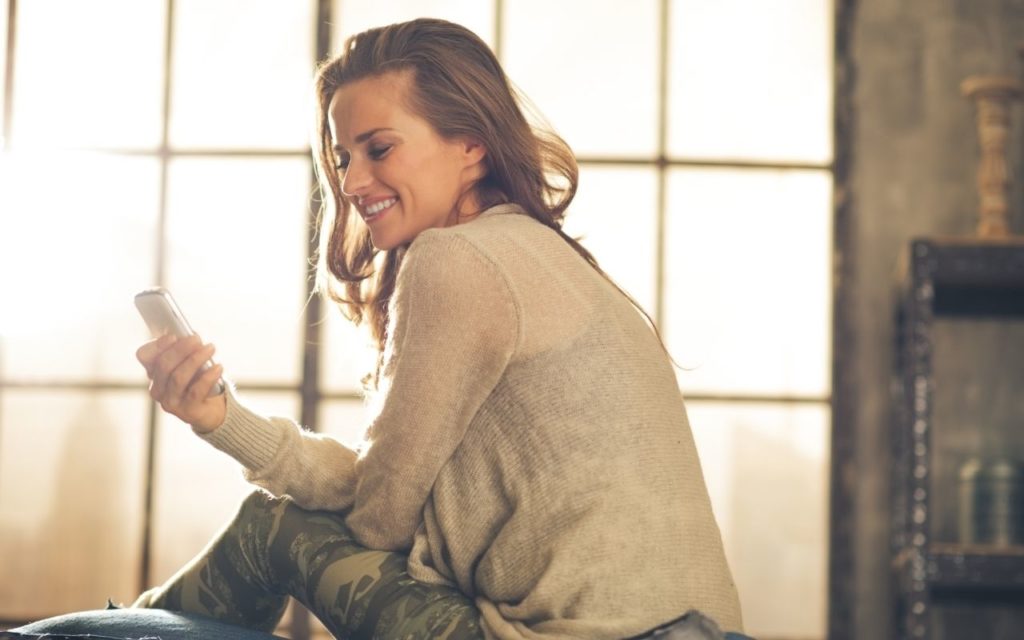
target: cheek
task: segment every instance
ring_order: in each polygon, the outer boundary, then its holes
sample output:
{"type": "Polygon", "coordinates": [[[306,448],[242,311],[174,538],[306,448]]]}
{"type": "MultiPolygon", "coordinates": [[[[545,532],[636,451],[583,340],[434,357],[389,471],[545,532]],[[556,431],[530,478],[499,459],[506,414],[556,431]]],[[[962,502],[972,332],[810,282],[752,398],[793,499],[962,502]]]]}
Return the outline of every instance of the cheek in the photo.
{"type": "Polygon", "coordinates": [[[435,157],[423,159],[416,163],[407,165],[403,170],[403,175],[407,178],[406,183],[420,201],[429,200],[437,203],[451,198],[453,193],[457,192],[459,183],[458,174],[444,158],[435,157]]]}

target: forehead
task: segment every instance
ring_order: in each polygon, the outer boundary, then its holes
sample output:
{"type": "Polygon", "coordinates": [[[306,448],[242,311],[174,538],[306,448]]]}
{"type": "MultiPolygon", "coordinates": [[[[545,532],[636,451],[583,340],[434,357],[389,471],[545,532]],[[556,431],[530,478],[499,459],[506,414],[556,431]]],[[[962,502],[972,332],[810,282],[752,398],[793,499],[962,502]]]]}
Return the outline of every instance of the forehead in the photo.
{"type": "Polygon", "coordinates": [[[334,93],[328,108],[330,126],[333,139],[338,144],[349,146],[360,133],[377,128],[401,128],[421,119],[410,112],[406,107],[411,77],[410,73],[392,72],[381,75],[364,78],[344,85],[334,93]]]}

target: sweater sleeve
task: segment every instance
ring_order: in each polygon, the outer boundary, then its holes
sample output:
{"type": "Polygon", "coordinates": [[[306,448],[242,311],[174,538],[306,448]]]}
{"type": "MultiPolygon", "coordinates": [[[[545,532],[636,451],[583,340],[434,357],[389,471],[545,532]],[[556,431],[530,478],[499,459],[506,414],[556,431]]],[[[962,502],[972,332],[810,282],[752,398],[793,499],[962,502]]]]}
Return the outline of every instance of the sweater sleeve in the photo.
{"type": "Polygon", "coordinates": [[[518,310],[505,279],[497,267],[472,244],[454,233],[423,232],[408,250],[398,276],[374,418],[359,454],[332,438],[304,430],[290,419],[263,417],[244,407],[229,388],[227,417],[221,427],[201,437],[242,463],[246,479],[275,495],[287,495],[305,509],[348,510],[347,523],[360,543],[379,550],[409,549],[436,476],[458,446],[475,413],[500,380],[519,340],[518,310]]]}
{"type": "Polygon", "coordinates": [[[453,232],[430,230],[422,233],[408,250],[399,273],[385,352],[377,414],[367,433],[368,441],[355,465],[356,479],[354,503],[346,523],[363,544],[377,549],[408,549],[422,517],[422,511],[439,471],[458,447],[473,417],[502,377],[519,341],[518,311],[506,280],[500,270],[471,243],[453,232]]]}
{"type": "Polygon", "coordinates": [[[243,474],[248,481],[278,496],[287,495],[303,508],[312,509],[339,510],[349,506],[348,498],[354,485],[354,465],[358,454],[332,437],[307,431],[290,419],[281,417],[265,417],[254,412],[239,401],[229,384],[227,394],[227,411],[224,423],[212,432],[198,435],[212,445],[233,457],[243,465],[243,474]]]}

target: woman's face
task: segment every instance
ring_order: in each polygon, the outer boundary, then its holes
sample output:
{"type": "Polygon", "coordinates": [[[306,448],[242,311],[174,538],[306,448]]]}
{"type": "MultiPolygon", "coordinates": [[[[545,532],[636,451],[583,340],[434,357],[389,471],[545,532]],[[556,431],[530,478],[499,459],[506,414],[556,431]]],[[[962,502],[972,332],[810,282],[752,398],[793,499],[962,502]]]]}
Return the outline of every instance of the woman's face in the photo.
{"type": "Polygon", "coordinates": [[[336,91],[329,105],[329,123],[342,190],[368,227],[373,245],[378,249],[385,250],[408,244],[424,229],[454,225],[460,214],[475,211],[476,201],[472,194],[468,194],[457,211],[460,197],[482,176],[484,151],[481,145],[472,141],[443,139],[427,121],[405,109],[408,88],[411,83],[411,73],[391,72],[379,76],[366,78],[344,85],[336,91]]]}

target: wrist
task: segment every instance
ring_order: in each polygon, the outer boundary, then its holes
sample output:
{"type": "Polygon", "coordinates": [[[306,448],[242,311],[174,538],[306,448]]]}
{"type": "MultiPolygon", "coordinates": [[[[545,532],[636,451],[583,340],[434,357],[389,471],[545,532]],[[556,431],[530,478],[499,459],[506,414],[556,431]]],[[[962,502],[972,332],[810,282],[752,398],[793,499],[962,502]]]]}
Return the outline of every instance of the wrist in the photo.
{"type": "Polygon", "coordinates": [[[210,417],[199,421],[194,422],[190,425],[196,434],[203,435],[211,433],[220,427],[225,422],[227,406],[226,394],[222,394],[216,397],[216,400],[219,404],[210,417]]]}

